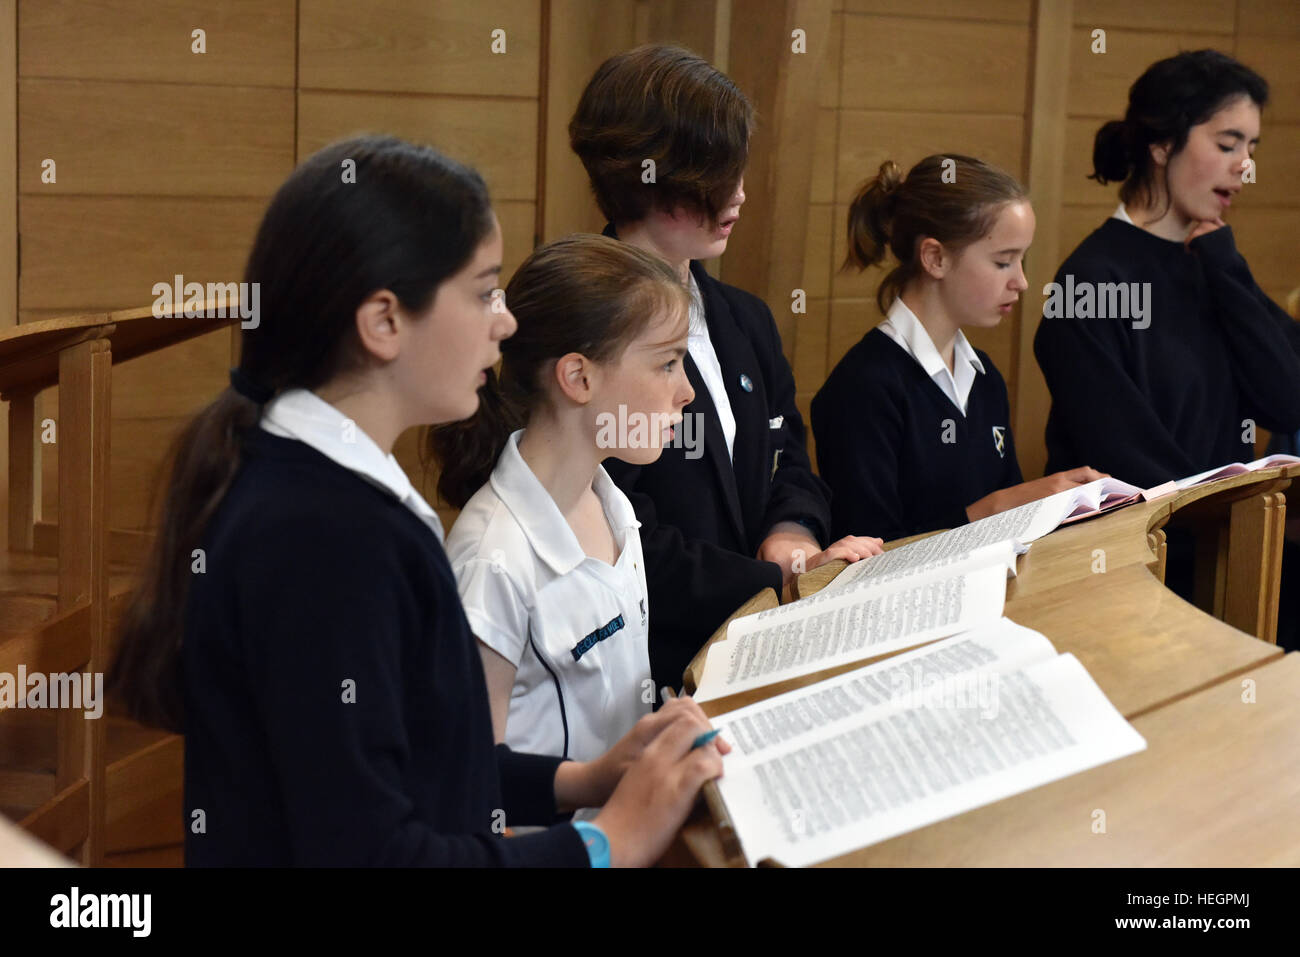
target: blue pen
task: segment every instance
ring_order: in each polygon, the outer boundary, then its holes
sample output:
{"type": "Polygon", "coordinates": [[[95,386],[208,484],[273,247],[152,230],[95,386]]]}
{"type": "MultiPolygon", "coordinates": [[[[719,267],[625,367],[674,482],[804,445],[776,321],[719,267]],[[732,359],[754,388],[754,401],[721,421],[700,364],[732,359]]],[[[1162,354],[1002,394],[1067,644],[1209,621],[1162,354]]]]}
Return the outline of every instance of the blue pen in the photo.
{"type": "Polygon", "coordinates": [[[696,737],[692,745],[691,751],[707,744],[715,738],[720,733],[721,728],[708,731],[701,734],[696,737]]]}

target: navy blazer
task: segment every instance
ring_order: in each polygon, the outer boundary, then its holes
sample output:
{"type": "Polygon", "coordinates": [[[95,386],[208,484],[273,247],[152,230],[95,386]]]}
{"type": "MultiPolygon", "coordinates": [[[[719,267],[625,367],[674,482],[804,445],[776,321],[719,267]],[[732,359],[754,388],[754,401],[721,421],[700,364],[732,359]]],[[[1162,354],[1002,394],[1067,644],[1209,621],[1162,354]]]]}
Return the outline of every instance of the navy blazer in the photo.
{"type": "MultiPolygon", "coordinates": [[[[656,686],[679,687],[686,666],[721,623],[754,594],[766,587],[782,590],[780,566],[754,557],[771,528],[781,521],[801,521],[824,547],[830,528],[830,490],[811,470],[803,422],[795,404],[795,383],[772,313],[760,298],[710,277],[697,260],[689,264],[702,295],[706,320],[737,427],[730,461],[720,419],[696,364],[688,353],[683,362],[696,396],[683,413],[703,416],[702,456],[688,459],[686,447],[666,447],[656,463],[638,467],[610,457],[603,466],[632,502],[639,522],[650,598],[650,660],[656,686]]],[[[618,238],[611,224],[603,234],[618,238]]]]}

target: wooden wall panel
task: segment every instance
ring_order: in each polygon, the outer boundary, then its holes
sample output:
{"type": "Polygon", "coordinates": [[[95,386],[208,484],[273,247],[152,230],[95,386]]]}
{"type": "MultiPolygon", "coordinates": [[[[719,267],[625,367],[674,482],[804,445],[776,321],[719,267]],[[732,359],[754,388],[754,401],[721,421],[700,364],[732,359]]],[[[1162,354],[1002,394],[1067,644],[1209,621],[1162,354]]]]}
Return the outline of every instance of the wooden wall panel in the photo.
{"type": "Polygon", "coordinates": [[[893,109],[959,113],[971,111],[994,113],[1023,113],[1026,85],[1029,26],[977,20],[934,20],[845,14],[840,106],[847,108],[893,109]]]}
{"type": "Polygon", "coordinates": [[[1265,36],[1288,37],[1292,39],[1300,39],[1300,4],[1278,2],[1278,0],[1237,0],[1237,30],[1239,37],[1252,36],[1265,36]]]}
{"type": "MultiPolygon", "coordinates": [[[[18,5],[19,231],[22,235],[19,320],[69,313],[146,305],[153,301],[152,286],[179,273],[194,282],[239,280],[265,200],[294,165],[295,2],[291,0],[156,0],[123,0],[111,4],[92,0],[22,0],[18,5]],[[57,162],[57,182],[42,183],[40,162],[48,156],[57,162]],[[192,52],[193,29],[204,29],[205,53],[192,52]]],[[[117,367],[114,373],[110,519],[115,528],[146,526],[152,482],[171,437],[190,415],[224,387],[232,356],[230,332],[222,331],[117,367]]],[[[57,517],[57,443],[41,449],[45,518],[57,517]]],[[[58,419],[57,396],[51,389],[41,397],[41,415],[58,419]]]]}
{"type": "Polygon", "coordinates": [[[294,40],[295,0],[38,0],[21,0],[19,7],[19,74],[24,77],[49,77],[170,82],[192,84],[293,87],[294,83],[294,40]],[[192,53],[192,30],[205,30],[206,53],[192,53]]]}
{"type": "Polygon", "coordinates": [[[1226,34],[1233,34],[1236,14],[1236,0],[1144,0],[1138,4],[1131,0],[1073,0],[1075,22],[1081,26],[1093,25],[1104,28],[1119,27],[1136,30],[1167,31],[1172,24],[1180,29],[1226,34]]]}
{"type": "Polygon", "coordinates": [[[593,199],[585,170],[569,145],[568,126],[586,84],[604,59],[636,45],[637,10],[641,5],[634,0],[551,0],[549,47],[546,63],[546,97],[544,113],[545,144],[543,160],[545,172],[541,239],[546,242],[573,232],[600,232],[605,221],[593,199]]]}
{"type": "Polygon", "coordinates": [[[299,0],[299,84],[302,89],[368,90],[467,95],[537,97],[539,72],[540,6],[535,0],[440,0],[436,4],[411,0],[372,0],[361,7],[351,0],[299,0]],[[493,30],[505,30],[506,52],[492,53],[493,30]]]}
{"type": "Polygon", "coordinates": [[[1271,35],[1273,36],[1240,36],[1237,41],[1235,55],[1243,62],[1263,75],[1270,84],[1270,101],[1264,112],[1265,124],[1281,122],[1294,123],[1300,122],[1300,69],[1296,69],[1300,56],[1300,37],[1271,35]]]}
{"type": "Polygon", "coordinates": [[[24,78],[19,87],[19,122],[23,133],[20,150],[20,188],[24,193],[43,196],[60,194],[261,197],[271,194],[292,168],[294,107],[292,89],[24,78]],[[42,161],[51,157],[57,165],[56,183],[42,183],[42,161]]]}
{"type": "Polygon", "coordinates": [[[153,301],[152,285],[179,273],[198,282],[241,279],[246,256],[266,201],[260,200],[199,197],[97,197],[24,195],[18,224],[23,237],[20,295],[23,308],[60,309],[67,313],[147,305],[153,301]]]}
{"type": "Polygon", "coordinates": [[[1088,116],[1109,119],[1122,117],[1126,107],[1129,88],[1147,67],[1156,61],[1185,50],[1207,47],[1231,48],[1232,34],[1169,32],[1156,33],[1128,30],[1093,22],[1084,23],[1076,17],[1069,64],[1069,93],[1067,108],[1070,116],[1088,116]],[[1106,29],[1106,53],[1093,53],[1091,32],[1095,28],[1106,29]]]}
{"type": "Polygon", "coordinates": [[[462,97],[303,91],[298,100],[298,156],[307,157],[332,141],[363,132],[388,133],[416,142],[428,144],[454,158],[471,164],[484,176],[494,201],[536,199],[538,103],[528,99],[504,99],[487,101],[462,97]]]}
{"type": "Polygon", "coordinates": [[[1028,22],[1031,8],[1031,0],[983,0],[977,5],[965,0],[844,0],[842,7],[846,12],[855,13],[886,14],[911,17],[938,18],[945,21],[968,19],[995,22],[999,21],[1028,22]]]}

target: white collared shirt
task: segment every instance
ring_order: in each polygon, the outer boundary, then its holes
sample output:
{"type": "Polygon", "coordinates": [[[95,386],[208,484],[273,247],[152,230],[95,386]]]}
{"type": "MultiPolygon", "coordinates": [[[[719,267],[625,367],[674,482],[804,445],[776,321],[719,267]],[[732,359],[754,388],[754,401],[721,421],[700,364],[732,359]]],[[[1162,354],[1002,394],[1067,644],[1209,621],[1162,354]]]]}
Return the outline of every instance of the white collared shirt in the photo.
{"type": "Polygon", "coordinates": [[[475,637],[516,667],[504,739],[512,749],[539,754],[566,755],[574,760],[587,761],[601,756],[652,709],[654,695],[648,652],[648,596],[638,523],[631,502],[599,466],[591,483],[621,551],[613,566],[587,555],[557,505],[518,452],[520,430],[511,436],[489,480],[464,506],[448,537],[447,549],[467,617],[475,637]]]}
{"type": "Polygon", "coordinates": [[[725,386],[718,357],[709,335],[702,295],[694,275],[689,274],[691,301],[689,316],[688,351],[698,369],[718,414],[726,442],[729,458],[733,458],[734,441],[737,427],[734,415],[725,386]]]}
{"type": "Polygon", "coordinates": [[[1122,221],[1130,225],[1136,225],[1128,214],[1124,203],[1121,202],[1111,217],[1122,221]]]}
{"type": "Polygon", "coordinates": [[[392,453],[386,456],[371,437],[335,407],[309,390],[293,388],[276,397],[264,407],[260,427],[273,435],[302,441],[337,463],[392,494],[431,528],[441,543],[445,535],[438,514],[417,491],[392,453]]]}
{"type": "Polygon", "coordinates": [[[949,369],[921,322],[900,297],[895,299],[879,329],[908,352],[962,413],[966,414],[969,397],[977,373],[985,373],[981,360],[960,329],[956,333],[953,346],[954,352],[953,370],[949,369]]]}

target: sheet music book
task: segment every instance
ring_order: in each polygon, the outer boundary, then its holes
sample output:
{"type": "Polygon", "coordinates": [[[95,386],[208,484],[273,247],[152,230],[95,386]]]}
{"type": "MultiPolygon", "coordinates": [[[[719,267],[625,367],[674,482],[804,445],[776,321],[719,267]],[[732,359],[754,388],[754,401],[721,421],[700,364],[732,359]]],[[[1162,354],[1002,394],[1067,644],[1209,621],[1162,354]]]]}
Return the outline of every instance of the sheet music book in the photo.
{"type": "Polygon", "coordinates": [[[1147,742],[1114,708],[1073,654],[1059,655],[1045,636],[1001,618],[982,627],[717,717],[713,722],[732,745],[717,787],[749,865],[769,857],[791,867],[823,861],[1143,750],[1147,742]]]}
{"type": "Polygon", "coordinates": [[[726,638],[710,647],[694,698],[705,701],[911,647],[996,620],[1002,615],[1008,574],[1014,567],[1014,543],[1009,541],[968,553],[963,559],[905,575],[861,581],[856,587],[835,591],[825,589],[803,599],[734,620],[729,624],[726,638]]]}
{"type": "Polygon", "coordinates": [[[1273,467],[1300,464],[1300,457],[1283,454],[1276,454],[1258,459],[1249,463],[1233,463],[1178,480],[1172,484],[1179,490],[1224,478],[1273,467]]]}

